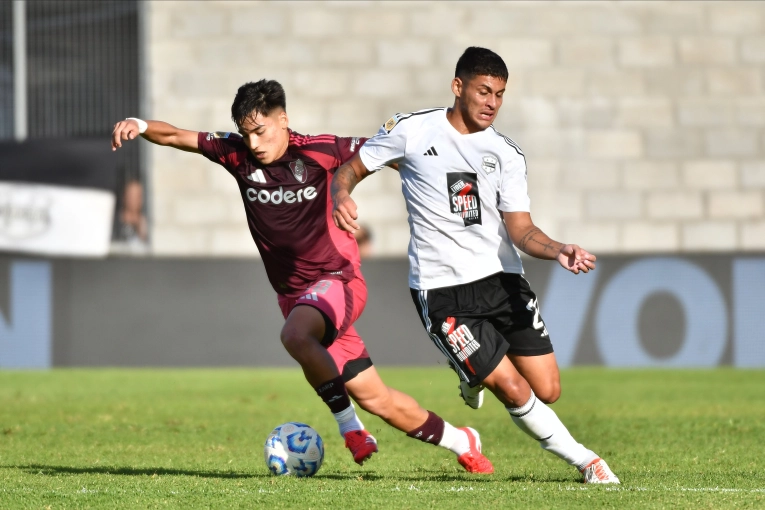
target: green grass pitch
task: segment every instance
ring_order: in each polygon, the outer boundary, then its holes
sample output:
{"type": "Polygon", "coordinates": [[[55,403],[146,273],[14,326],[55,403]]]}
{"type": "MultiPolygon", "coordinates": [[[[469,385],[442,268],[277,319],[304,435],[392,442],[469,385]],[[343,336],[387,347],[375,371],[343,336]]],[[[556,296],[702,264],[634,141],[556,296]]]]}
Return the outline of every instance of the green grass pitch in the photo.
{"type": "Polygon", "coordinates": [[[363,412],[362,419],[379,441],[380,452],[362,467],[356,466],[342,444],[333,419],[296,369],[174,370],[55,370],[47,372],[0,372],[0,508],[405,508],[765,508],[765,371],[619,371],[600,369],[576,369],[563,371],[563,397],[553,407],[578,440],[602,455],[624,483],[618,487],[584,486],[575,470],[547,453],[515,427],[500,404],[490,395],[478,412],[465,407],[457,395],[456,378],[447,368],[381,368],[386,383],[409,393],[457,426],[471,425],[481,432],[485,453],[492,459],[496,472],[489,476],[465,474],[448,451],[415,441],[363,412]],[[279,423],[295,420],[310,423],[326,441],[325,463],[316,478],[271,477],[263,462],[262,447],[268,432],[279,423]]]}

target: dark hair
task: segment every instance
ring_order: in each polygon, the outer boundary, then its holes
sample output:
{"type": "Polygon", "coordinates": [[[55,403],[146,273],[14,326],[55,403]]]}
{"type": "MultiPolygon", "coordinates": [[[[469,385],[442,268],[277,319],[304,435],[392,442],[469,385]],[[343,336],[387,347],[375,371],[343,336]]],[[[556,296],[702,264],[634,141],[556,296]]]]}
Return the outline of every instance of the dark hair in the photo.
{"type": "Polygon", "coordinates": [[[491,76],[507,81],[508,77],[508,70],[503,60],[499,55],[488,49],[479,47],[468,47],[458,60],[455,71],[455,77],[459,77],[464,81],[468,81],[476,76],[491,76]]]}
{"type": "Polygon", "coordinates": [[[262,79],[256,82],[249,82],[241,86],[238,90],[231,108],[232,119],[239,128],[248,117],[254,114],[269,115],[274,109],[279,108],[286,109],[286,97],[285,92],[281,84],[274,80],[262,79]]]}

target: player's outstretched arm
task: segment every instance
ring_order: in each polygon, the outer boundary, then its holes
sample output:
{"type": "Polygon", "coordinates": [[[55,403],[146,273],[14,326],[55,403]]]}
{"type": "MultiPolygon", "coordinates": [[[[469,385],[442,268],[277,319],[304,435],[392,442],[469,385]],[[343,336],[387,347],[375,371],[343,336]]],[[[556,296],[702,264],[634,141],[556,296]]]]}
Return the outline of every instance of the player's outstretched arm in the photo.
{"type": "Polygon", "coordinates": [[[576,274],[581,271],[586,273],[595,269],[596,256],[574,244],[564,244],[553,240],[534,224],[528,212],[502,212],[508,233],[514,245],[527,254],[540,259],[557,260],[562,267],[576,274]]]}
{"type": "Polygon", "coordinates": [[[185,151],[199,153],[198,142],[198,132],[180,129],[164,122],[151,120],[145,121],[146,125],[146,129],[142,132],[137,119],[126,119],[115,124],[112,136],[112,150],[114,151],[122,146],[122,141],[133,140],[139,135],[151,142],[160,145],[173,147],[185,151]]]}
{"type": "Polygon", "coordinates": [[[355,222],[358,218],[357,207],[350,195],[356,185],[370,173],[357,153],[356,155],[337,169],[333,177],[331,185],[331,191],[333,203],[333,219],[336,226],[346,231],[353,232],[359,229],[359,225],[355,222]]]}

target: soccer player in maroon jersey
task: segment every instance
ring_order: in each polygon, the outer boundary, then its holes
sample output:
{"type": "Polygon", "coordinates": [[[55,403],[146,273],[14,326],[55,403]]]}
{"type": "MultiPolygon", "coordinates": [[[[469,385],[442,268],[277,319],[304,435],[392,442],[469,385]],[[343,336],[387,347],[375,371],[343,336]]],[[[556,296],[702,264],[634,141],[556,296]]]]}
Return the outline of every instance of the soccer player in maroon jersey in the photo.
{"type": "Polygon", "coordinates": [[[139,135],[154,143],[201,154],[226,168],[237,181],[252,236],[257,246],[286,321],[281,332],[281,341],[288,352],[302,367],[305,377],[330,409],[356,462],[361,464],[378,450],[375,438],[365,430],[350,401],[349,394],[362,408],[416,439],[447,448],[458,456],[458,461],[468,472],[491,473],[493,468],[489,460],[482,455],[479,434],[469,427],[455,428],[434,413],[421,408],[414,398],[384,385],[373,365],[364,344],[352,325],[366,306],[367,288],[360,270],[358,248],[353,235],[338,228],[333,223],[329,183],[335,170],[353,155],[366,138],[339,138],[333,135],[304,136],[289,129],[284,89],[277,81],[261,80],[240,86],[232,106],[232,117],[240,133],[198,132],[179,129],[163,122],[130,118],[115,124],[112,139],[113,150],[139,135]]]}

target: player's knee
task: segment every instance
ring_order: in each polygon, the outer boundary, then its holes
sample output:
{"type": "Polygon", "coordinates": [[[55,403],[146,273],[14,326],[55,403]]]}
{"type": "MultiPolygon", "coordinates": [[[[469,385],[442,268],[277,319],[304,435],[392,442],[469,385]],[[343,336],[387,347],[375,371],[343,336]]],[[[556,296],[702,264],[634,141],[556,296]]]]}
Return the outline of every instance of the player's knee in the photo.
{"type": "Polygon", "coordinates": [[[309,344],[313,339],[303,333],[291,328],[284,328],[281,333],[281,342],[289,354],[295,359],[301,352],[305,352],[309,344]]]}
{"type": "Polygon", "coordinates": [[[523,378],[508,378],[501,381],[492,391],[505,405],[509,405],[515,407],[520,407],[527,401],[530,394],[530,389],[528,384],[523,378]]]}
{"type": "Polygon", "coordinates": [[[555,402],[560,398],[561,392],[560,384],[556,382],[538,390],[534,390],[537,398],[546,404],[551,404],[555,402]]]}

